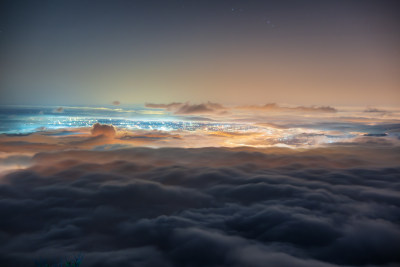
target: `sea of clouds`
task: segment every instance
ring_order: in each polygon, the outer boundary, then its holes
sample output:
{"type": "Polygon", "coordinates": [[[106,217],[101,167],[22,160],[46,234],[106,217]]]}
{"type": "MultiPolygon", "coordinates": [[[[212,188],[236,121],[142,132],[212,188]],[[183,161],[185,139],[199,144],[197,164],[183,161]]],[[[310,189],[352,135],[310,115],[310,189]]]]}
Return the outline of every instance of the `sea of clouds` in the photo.
{"type": "MultiPolygon", "coordinates": [[[[84,150],[41,152],[33,155],[29,167],[4,173],[0,176],[0,266],[33,266],[36,260],[45,259],[50,263],[56,263],[64,258],[79,254],[84,254],[83,266],[289,266],[400,266],[400,183],[399,148],[382,143],[364,143],[340,144],[314,149],[296,150],[280,148],[261,149],[249,148],[159,148],[134,148],[111,150],[84,150]]],[[[29,157],[13,155],[11,159],[3,157],[2,162],[26,162],[29,157]]]]}

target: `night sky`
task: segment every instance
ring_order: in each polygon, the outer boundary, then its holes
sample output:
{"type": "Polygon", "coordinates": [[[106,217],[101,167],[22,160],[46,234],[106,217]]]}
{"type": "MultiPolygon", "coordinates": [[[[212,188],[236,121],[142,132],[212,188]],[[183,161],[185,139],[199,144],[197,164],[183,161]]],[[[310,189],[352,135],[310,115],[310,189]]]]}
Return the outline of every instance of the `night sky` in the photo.
{"type": "Polygon", "coordinates": [[[0,0],[0,267],[56,267],[70,259],[82,260],[80,267],[343,267],[400,267],[400,1],[376,0],[255,1],[247,0],[131,0],[78,0],[0,0]]]}
{"type": "Polygon", "coordinates": [[[395,106],[399,104],[400,55],[399,6],[398,1],[228,1],[153,1],[27,1],[1,1],[0,12],[1,104],[70,105],[102,105],[118,99],[128,103],[188,101],[199,103],[209,100],[227,104],[261,104],[273,102],[301,105],[380,105],[395,106]]]}

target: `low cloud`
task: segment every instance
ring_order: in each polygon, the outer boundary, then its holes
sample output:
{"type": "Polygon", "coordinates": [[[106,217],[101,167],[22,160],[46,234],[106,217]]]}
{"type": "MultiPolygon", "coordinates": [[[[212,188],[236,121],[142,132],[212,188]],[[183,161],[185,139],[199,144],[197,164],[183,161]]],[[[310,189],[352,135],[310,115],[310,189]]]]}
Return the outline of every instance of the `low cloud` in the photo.
{"type": "Polygon", "coordinates": [[[299,151],[287,149],[273,149],[263,150],[246,148],[226,149],[219,148],[185,149],[170,148],[162,149],[137,148],[107,151],[69,151],[37,154],[33,159],[34,165],[28,169],[11,173],[1,178],[0,191],[0,240],[0,266],[31,266],[35,259],[45,258],[54,263],[67,256],[84,253],[84,266],[255,266],[397,266],[400,262],[400,228],[398,224],[400,213],[400,199],[397,186],[400,169],[395,161],[388,161],[386,155],[399,153],[390,148],[353,145],[345,148],[338,146],[322,149],[299,151]]]}
{"type": "Polygon", "coordinates": [[[258,147],[285,146],[293,148],[308,148],[340,143],[378,143],[385,146],[393,147],[400,146],[399,131],[399,124],[372,124],[341,122],[321,122],[317,119],[313,123],[293,124],[288,122],[277,124],[272,123],[244,124],[230,124],[222,125],[216,122],[202,122],[194,127],[190,124],[181,124],[179,129],[173,130],[135,129],[117,128],[111,125],[96,123],[92,127],[44,130],[29,134],[0,134],[0,152],[8,152],[35,153],[43,151],[54,151],[76,149],[92,149],[98,146],[120,145],[125,146],[174,147],[232,147],[243,146],[258,147]]]}
{"type": "Polygon", "coordinates": [[[92,126],[91,131],[92,135],[95,136],[101,136],[109,137],[113,138],[116,134],[116,129],[113,125],[109,125],[97,123],[96,123],[92,126]]]}
{"type": "Polygon", "coordinates": [[[175,111],[175,114],[192,114],[211,113],[220,112],[226,109],[225,108],[225,107],[220,104],[216,103],[208,102],[207,103],[199,104],[189,104],[189,103],[182,105],[179,109],[175,111]]]}
{"type": "Polygon", "coordinates": [[[380,109],[372,107],[369,107],[365,109],[364,112],[367,113],[372,113],[385,114],[390,113],[386,110],[380,109]]]}
{"type": "Polygon", "coordinates": [[[58,113],[63,113],[64,112],[64,108],[63,107],[59,107],[55,109],[54,108],[53,112],[58,113]]]}
{"type": "MultiPolygon", "coordinates": [[[[169,104],[155,104],[149,103],[145,104],[146,107],[151,108],[158,108],[167,110],[172,111],[176,114],[188,114],[211,113],[220,112],[228,109],[228,108],[218,103],[209,102],[205,103],[197,104],[174,102],[169,104]]],[[[307,106],[287,107],[281,106],[275,103],[271,103],[263,105],[257,105],[237,106],[230,109],[247,110],[261,110],[279,112],[291,111],[306,112],[334,113],[338,110],[329,106],[307,106]]]]}
{"type": "Polygon", "coordinates": [[[120,105],[121,104],[120,101],[116,101],[118,100],[114,101],[111,103],[114,105],[120,105]]]}
{"type": "Polygon", "coordinates": [[[306,112],[318,112],[333,113],[337,112],[337,109],[334,108],[329,106],[309,106],[311,107],[304,106],[300,106],[298,107],[292,108],[290,109],[306,112]]]}
{"type": "Polygon", "coordinates": [[[126,132],[122,134],[117,138],[120,140],[142,140],[155,141],[169,139],[169,138],[176,139],[181,139],[181,136],[177,134],[173,134],[166,132],[158,131],[155,130],[151,131],[142,131],[130,132],[126,132]]]}
{"type": "Polygon", "coordinates": [[[185,103],[173,102],[175,103],[165,104],[153,104],[149,103],[145,105],[146,107],[151,108],[159,108],[168,110],[174,112],[174,114],[184,115],[191,114],[207,114],[218,113],[222,114],[226,109],[227,108],[218,103],[209,102],[200,104],[195,104],[185,103]]]}
{"type": "Polygon", "coordinates": [[[288,107],[284,107],[279,105],[275,103],[270,103],[268,104],[262,105],[240,106],[236,108],[240,109],[257,110],[262,110],[276,112],[292,111],[305,112],[311,112],[330,113],[334,113],[338,111],[334,108],[329,106],[308,106],[288,107]]]}
{"type": "Polygon", "coordinates": [[[22,154],[14,153],[1,153],[0,151],[0,175],[1,175],[6,172],[13,170],[24,168],[30,165],[31,157],[32,156],[22,154]]]}
{"type": "Polygon", "coordinates": [[[387,136],[389,135],[385,133],[379,133],[377,134],[371,133],[367,134],[364,134],[364,136],[378,137],[382,137],[387,136]]]}

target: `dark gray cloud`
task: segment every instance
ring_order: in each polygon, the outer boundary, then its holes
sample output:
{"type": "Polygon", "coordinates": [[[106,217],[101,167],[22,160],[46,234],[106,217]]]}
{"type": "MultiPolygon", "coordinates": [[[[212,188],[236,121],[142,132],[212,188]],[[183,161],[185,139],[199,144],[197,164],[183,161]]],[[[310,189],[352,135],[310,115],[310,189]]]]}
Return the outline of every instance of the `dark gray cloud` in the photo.
{"type": "Polygon", "coordinates": [[[208,102],[207,103],[199,104],[191,104],[187,103],[183,105],[176,110],[174,114],[192,114],[211,113],[220,112],[224,110],[226,108],[220,104],[216,103],[208,102]]]}
{"type": "Polygon", "coordinates": [[[334,113],[338,110],[334,108],[329,106],[305,106],[291,107],[287,107],[281,106],[275,103],[270,103],[268,104],[263,105],[259,105],[241,106],[236,108],[240,109],[255,110],[260,110],[276,112],[294,111],[301,112],[308,112],[327,113],[334,113]]]}
{"type": "Polygon", "coordinates": [[[2,158],[0,156],[0,165],[13,165],[17,164],[26,165],[30,163],[31,158],[30,156],[22,155],[10,155],[10,156],[2,158]]]}
{"type": "MultiPolygon", "coordinates": [[[[195,104],[175,102],[168,104],[157,104],[147,103],[144,105],[148,108],[156,108],[165,109],[181,115],[190,114],[211,114],[215,113],[220,114],[224,112],[227,113],[228,108],[218,103],[209,102],[199,104],[195,104]]],[[[283,112],[290,112],[297,111],[295,112],[316,113],[336,113],[338,109],[328,106],[307,106],[287,107],[281,106],[275,103],[270,103],[263,105],[256,105],[238,106],[229,109],[232,110],[241,110],[260,111],[283,112]]]]}
{"type": "Polygon", "coordinates": [[[202,114],[221,113],[226,112],[225,110],[226,108],[222,105],[218,103],[214,103],[209,101],[208,102],[199,104],[195,104],[175,102],[168,104],[156,104],[146,103],[145,106],[149,108],[157,108],[169,110],[174,112],[174,114],[184,115],[189,114],[202,114]]]}
{"type": "Polygon", "coordinates": [[[368,109],[367,107],[364,111],[364,112],[369,113],[387,113],[388,111],[381,109],[370,107],[368,109]]]}
{"type": "Polygon", "coordinates": [[[364,134],[364,136],[367,136],[380,137],[388,136],[388,134],[384,133],[381,133],[377,134],[364,134]]]}
{"type": "Polygon", "coordinates": [[[394,147],[378,147],[353,144],[345,149],[335,147],[296,152],[288,149],[259,150],[246,148],[160,149],[138,148],[107,151],[69,151],[37,154],[33,159],[34,166],[28,169],[11,173],[1,178],[0,191],[0,266],[32,266],[35,259],[45,258],[55,262],[63,257],[80,253],[85,254],[83,266],[322,266],[394,266],[400,264],[400,196],[399,167],[397,161],[388,161],[388,154],[399,155],[394,147]]]}
{"type": "Polygon", "coordinates": [[[55,109],[52,111],[56,113],[60,113],[64,112],[64,108],[63,107],[59,107],[55,109]]]}

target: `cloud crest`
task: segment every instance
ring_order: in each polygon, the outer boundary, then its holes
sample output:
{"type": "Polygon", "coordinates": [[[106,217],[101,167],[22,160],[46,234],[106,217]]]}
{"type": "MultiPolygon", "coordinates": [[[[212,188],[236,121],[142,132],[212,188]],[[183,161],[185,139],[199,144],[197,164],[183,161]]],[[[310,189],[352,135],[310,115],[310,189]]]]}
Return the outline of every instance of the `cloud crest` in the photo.
{"type": "Polygon", "coordinates": [[[109,125],[105,124],[96,123],[92,125],[91,132],[94,137],[95,136],[99,136],[114,137],[116,134],[116,129],[113,125],[109,125]]]}

